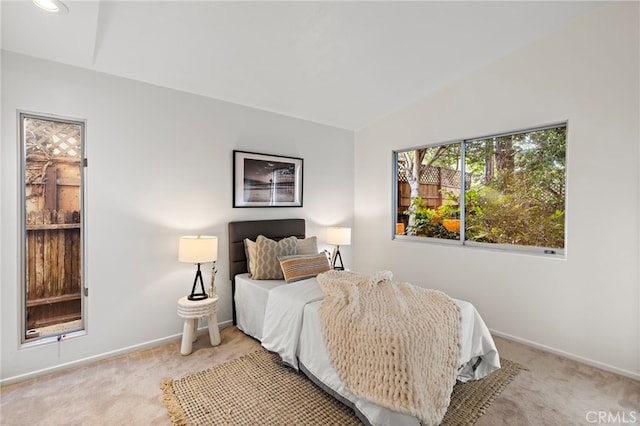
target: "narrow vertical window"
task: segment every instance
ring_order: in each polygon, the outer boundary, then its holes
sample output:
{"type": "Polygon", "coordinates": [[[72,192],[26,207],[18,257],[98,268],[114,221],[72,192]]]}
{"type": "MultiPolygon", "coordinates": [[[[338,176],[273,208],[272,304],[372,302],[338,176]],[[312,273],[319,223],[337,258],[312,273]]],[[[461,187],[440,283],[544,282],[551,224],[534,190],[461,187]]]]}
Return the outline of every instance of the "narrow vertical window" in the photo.
{"type": "Polygon", "coordinates": [[[22,299],[24,316],[22,325],[23,341],[31,341],[50,336],[60,336],[84,329],[83,236],[83,180],[84,122],[26,114],[20,115],[22,167],[22,227],[24,231],[21,245],[22,251],[23,277],[22,299]]]}

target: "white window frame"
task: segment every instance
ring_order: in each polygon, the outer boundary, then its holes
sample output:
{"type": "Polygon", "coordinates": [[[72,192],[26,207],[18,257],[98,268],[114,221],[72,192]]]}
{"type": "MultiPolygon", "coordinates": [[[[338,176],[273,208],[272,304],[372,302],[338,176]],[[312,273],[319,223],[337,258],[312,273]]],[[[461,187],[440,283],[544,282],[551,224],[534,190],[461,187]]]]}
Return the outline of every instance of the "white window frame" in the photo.
{"type": "Polygon", "coordinates": [[[496,133],[484,136],[452,140],[448,142],[437,143],[396,150],[392,151],[392,211],[391,236],[392,240],[417,242],[471,248],[479,248],[485,250],[526,254],[540,255],[553,258],[565,259],[567,244],[567,187],[568,181],[567,177],[568,161],[568,121],[554,123],[512,131],[496,133]],[[466,240],[465,233],[465,200],[466,188],[464,176],[466,172],[465,155],[465,148],[467,143],[517,134],[553,129],[553,128],[564,127],[566,132],[565,149],[565,208],[564,231],[564,248],[524,246],[512,244],[504,244],[481,242],[466,240]],[[460,144],[461,175],[460,214],[461,223],[459,240],[424,236],[400,235],[396,233],[398,198],[398,159],[400,153],[414,150],[460,144]]]}
{"type": "Polygon", "coordinates": [[[20,222],[18,228],[18,250],[20,266],[20,274],[18,294],[20,295],[20,305],[18,311],[20,328],[19,339],[19,348],[22,349],[86,335],[88,331],[87,320],[87,307],[88,289],[86,280],[87,272],[86,223],[86,172],[87,164],[86,146],[87,120],[44,113],[17,110],[18,152],[20,164],[18,168],[19,200],[19,218],[20,222]],[[75,124],[81,126],[81,142],[80,189],[79,193],[80,217],[80,255],[81,327],[57,334],[38,337],[31,339],[26,339],[27,325],[27,261],[26,257],[27,243],[26,239],[27,230],[26,188],[25,181],[26,171],[25,138],[23,120],[27,118],[37,119],[75,124]]]}

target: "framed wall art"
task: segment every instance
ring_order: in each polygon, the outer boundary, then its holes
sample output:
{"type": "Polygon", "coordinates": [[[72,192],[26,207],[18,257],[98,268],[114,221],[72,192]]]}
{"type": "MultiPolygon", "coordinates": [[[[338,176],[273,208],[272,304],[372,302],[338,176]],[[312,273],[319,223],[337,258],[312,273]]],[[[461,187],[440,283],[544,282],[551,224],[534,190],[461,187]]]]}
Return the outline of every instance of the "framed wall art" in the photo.
{"type": "Polygon", "coordinates": [[[233,207],[302,207],[303,193],[303,159],[296,158],[240,151],[233,150],[233,207]]]}

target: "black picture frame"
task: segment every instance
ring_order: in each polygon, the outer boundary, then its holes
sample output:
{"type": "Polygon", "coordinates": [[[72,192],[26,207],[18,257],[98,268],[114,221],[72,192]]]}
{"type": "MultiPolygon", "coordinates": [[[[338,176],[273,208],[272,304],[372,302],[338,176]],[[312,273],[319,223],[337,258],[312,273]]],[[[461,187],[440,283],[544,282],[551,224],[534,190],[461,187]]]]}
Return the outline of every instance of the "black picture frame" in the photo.
{"type": "Polygon", "coordinates": [[[260,207],[303,207],[303,158],[298,158],[234,150],[233,155],[233,208],[260,207]]]}

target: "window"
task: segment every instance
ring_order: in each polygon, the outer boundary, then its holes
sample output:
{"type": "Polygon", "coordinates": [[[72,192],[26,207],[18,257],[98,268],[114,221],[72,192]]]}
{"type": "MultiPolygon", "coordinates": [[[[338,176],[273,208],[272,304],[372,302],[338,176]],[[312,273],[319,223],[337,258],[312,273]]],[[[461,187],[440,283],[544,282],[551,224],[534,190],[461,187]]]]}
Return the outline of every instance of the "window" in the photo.
{"type": "Polygon", "coordinates": [[[22,239],[21,243],[23,320],[22,325],[22,342],[31,341],[47,337],[64,335],[84,329],[83,234],[83,182],[84,122],[20,113],[20,141],[22,184],[22,239]]]}
{"type": "Polygon", "coordinates": [[[395,234],[443,240],[452,240],[464,245],[488,245],[492,247],[535,250],[550,254],[561,254],[565,246],[566,124],[561,124],[432,146],[394,152],[395,176],[395,234]]]}

